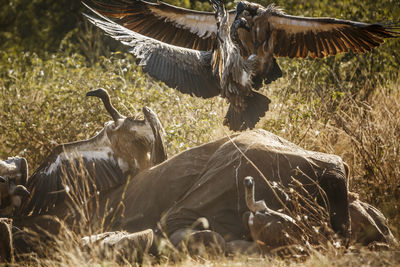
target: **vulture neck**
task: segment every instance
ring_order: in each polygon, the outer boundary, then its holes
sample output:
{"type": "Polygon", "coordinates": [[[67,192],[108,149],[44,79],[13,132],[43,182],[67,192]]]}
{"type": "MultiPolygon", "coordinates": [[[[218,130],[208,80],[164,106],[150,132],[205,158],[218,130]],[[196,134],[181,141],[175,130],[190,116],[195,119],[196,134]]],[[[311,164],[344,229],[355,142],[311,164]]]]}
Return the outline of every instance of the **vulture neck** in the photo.
{"type": "Polygon", "coordinates": [[[237,62],[242,61],[239,48],[233,41],[230,34],[230,28],[228,24],[228,13],[225,13],[220,19],[220,25],[218,31],[218,49],[214,53],[213,57],[214,57],[213,71],[218,74],[221,84],[223,88],[228,85],[229,73],[234,72],[238,72],[234,69],[241,64],[237,62]]]}
{"type": "Polygon", "coordinates": [[[107,111],[111,116],[116,123],[119,119],[121,119],[125,117],[119,113],[113,106],[110,101],[110,99],[106,97],[102,97],[101,99],[107,111]]]}
{"type": "Polygon", "coordinates": [[[255,202],[255,192],[254,185],[249,188],[245,187],[245,198],[247,206],[251,212],[255,213],[258,212],[264,212],[269,210],[264,201],[263,200],[255,202]]]}

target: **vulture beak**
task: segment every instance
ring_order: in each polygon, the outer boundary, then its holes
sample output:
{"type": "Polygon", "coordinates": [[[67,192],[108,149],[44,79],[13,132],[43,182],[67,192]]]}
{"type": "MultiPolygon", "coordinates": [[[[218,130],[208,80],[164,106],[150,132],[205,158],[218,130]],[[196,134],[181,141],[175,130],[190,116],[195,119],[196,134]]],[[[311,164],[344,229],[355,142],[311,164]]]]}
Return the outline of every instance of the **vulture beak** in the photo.
{"type": "Polygon", "coordinates": [[[250,32],[250,28],[248,24],[246,19],[242,17],[242,18],[235,19],[231,26],[231,33],[234,34],[237,30],[238,29],[243,28],[247,31],[250,32]]]}
{"type": "Polygon", "coordinates": [[[4,177],[0,176],[0,183],[5,183],[6,181],[6,179],[4,177]]]}
{"type": "Polygon", "coordinates": [[[243,28],[247,31],[250,32],[250,28],[248,24],[246,19],[244,18],[240,18],[240,20],[239,27],[243,28]]]}
{"type": "Polygon", "coordinates": [[[92,96],[96,96],[96,95],[95,91],[97,90],[93,90],[88,92],[87,92],[85,96],[87,97],[92,96]]]}

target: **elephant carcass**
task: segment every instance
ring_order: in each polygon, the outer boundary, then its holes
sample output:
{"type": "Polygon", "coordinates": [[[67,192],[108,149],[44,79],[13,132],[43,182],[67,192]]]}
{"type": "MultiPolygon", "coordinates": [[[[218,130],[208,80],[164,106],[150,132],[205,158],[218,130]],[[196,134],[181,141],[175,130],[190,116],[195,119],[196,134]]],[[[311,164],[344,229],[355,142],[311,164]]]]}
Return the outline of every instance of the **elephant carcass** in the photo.
{"type": "Polygon", "coordinates": [[[184,194],[189,188],[193,186],[212,155],[225,143],[229,140],[227,137],[215,141],[189,149],[169,159],[158,165],[140,173],[125,186],[112,190],[100,194],[99,198],[108,202],[108,206],[102,207],[102,214],[110,213],[109,210],[119,205],[122,200],[123,210],[123,216],[117,216],[114,220],[112,216],[108,216],[107,222],[111,223],[110,230],[125,230],[129,232],[134,232],[144,230],[149,228],[155,229],[163,213],[176,203],[184,194]],[[123,191],[126,191],[123,197],[123,191]]]}
{"type": "Polygon", "coordinates": [[[259,186],[255,192],[257,199],[263,199],[275,210],[281,208],[280,202],[272,196],[271,189],[266,186],[264,181],[256,169],[242,154],[239,149],[254,163],[268,180],[287,185],[293,177],[300,181],[313,194],[318,195],[319,190],[318,186],[325,190],[328,198],[332,225],[335,230],[347,237],[350,225],[349,218],[347,193],[346,168],[340,157],[316,152],[307,151],[271,133],[261,130],[257,130],[233,136],[231,141],[228,137],[201,146],[190,149],[168,160],[137,175],[124,187],[101,194],[100,199],[108,199],[109,207],[116,207],[122,202],[121,216],[110,216],[109,221],[113,223],[109,230],[125,230],[129,232],[140,231],[149,228],[154,229],[161,217],[169,236],[178,230],[189,228],[201,217],[206,217],[210,224],[210,229],[222,234],[228,240],[234,240],[241,239],[249,234],[242,222],[242,214],[248,211],[245,204],[244,192],[241,186],[243,178],[248,175],[253,176],[259,186]],[[125,190],[125,195],[121,200],[121,195],[125,190]]]}
{"type": "Polygon", "coordinates": [[[321,199],[319,189],[322,188],[327,198],[332,229],[348,239],[350,230],[347,189],[347,168],[339,156],[309,151],[303,149],[271,133],[261,130],[256,130],[238,135],[225,143],[212,155],[191,187],[177,203],[173,205],[163,217],[162,222],[165,231],[170,235],[177,231],[188,228],[200,217],[204,217],[208,220],[210,228],[223,236],[227,241],[241,239],[249,234],[242,221],[243,214],[248,211],[242,186],[244,177],[253,176],[258,186],[255,193],[256,199],[263,199],[271,209],[277,210],[282,208],[281,202],[274,195],[271,189],[262,177],[263,176],[271,183],[277,183],[287,187],[293,178],[301,182],[309,193],[321,199]]]}

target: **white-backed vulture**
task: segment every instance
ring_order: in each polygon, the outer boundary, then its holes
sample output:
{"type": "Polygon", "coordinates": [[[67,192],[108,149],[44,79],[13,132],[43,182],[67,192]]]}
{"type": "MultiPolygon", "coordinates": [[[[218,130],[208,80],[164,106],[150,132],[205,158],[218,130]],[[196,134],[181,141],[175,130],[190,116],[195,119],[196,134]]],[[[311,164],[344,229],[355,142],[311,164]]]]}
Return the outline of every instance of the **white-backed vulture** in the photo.
{"type": "MultiPolygon", "coordinates": [[[[140,59],[140,64],[145,72],[162,81],[171,87],[176,87],[179,91],[201,97],[207,98],[219,95],[228,100],[230,104],[224,123],[232,130],[236,131],[254,127],[261,117],[265,115],[270,101],[267,97],[252,90],[253,86],[252,80],[254,75],[254,71],[257,67],[258,61],[256,55],[246,58],[242,57],[238,46],[231,37],[229,16],[221,2],[217,1],[213,3],[216,12],[214,22],[218,35],[215,49],[201,51],[168,44],[130,30],[88,7],[97,16],[86,15],[90,22],[103,30],[113,38],[121,42],[128,47],[130,52],[140,59]]],[[[241,25],[239,19],[237,24],[231,24],[235,29],[241,25]]]]}
{"type": "Polygon", "coordinates": [[[281,247],[293,244],[303,241],[302,232],[294,219],[287,214],[270,209],[266,204],[264,200],[255,201],[255,183],[253,178],[251,176],[244,178],[243,182],[246,201],[246,204],[250,212],[248,219],[248,225],[252,238],[264,253],[270,253],[275,248],[281,247]]]}
{"type": "MultiPolygon", "coordinates": [[[[272,4],[265,8],[259,4],[243,1],[237,4],[236,10],[229,11],[230,15],[236,14],[235,18],[231,15],[228,23],[233,24],[235,19],[245,18],[251,31],[243,29],[238,30],[239,37],[238,42],[243,57],[247,58],[254,53],[254,41],[259,42],[258,55],[260,62],[253,78],[254,88],[259,88],[263,81],[267,84],[282,76],[280,69],[276,62],[274,57],[304,58],[308,57],[315,58],[321,58],[343,52],[366,52],[383,43],[385,38],[399,37],[399,32],[395,31],[393,27],[386,27],[380,24],[372,24],[332,18],[316,18],[286,15],[282,9],[272,4]]],[[[216,39],[217,31],[213,12],[203,12],[181,8],[161,2],[153,3],[141,0],[112,0],[107,2],[92,0],[97,11],[130,30],[172,45],[206,51],[211,50],[216,39]]]]}
{"type": "Polygon", "coordinates": [[[138,173],[165,160],[166,156],[162,136],[164,131],[155,113],[147,107],[143,107],[144,120],[122,116],[111,104],[108,93],[104,89],[100,88],[87,93],[87,96],[96,96],[102,100],[113,121],[107,122],[102,130],[95,136],[87,140],[58,145],[27,181],[27,187],[31,192],[31,198],[21,208],[20,213],[26,215],[36,215],[45,213],[54,208],[56,204],[65,199],[67,193],[71,190],[79,191],[86,187],[89,192],[106,190],[125,183],[129,175],[134,176],[138,173]],[[89,179],[89,177],[93,180],[85,180],[81,178],[89,179]]]}

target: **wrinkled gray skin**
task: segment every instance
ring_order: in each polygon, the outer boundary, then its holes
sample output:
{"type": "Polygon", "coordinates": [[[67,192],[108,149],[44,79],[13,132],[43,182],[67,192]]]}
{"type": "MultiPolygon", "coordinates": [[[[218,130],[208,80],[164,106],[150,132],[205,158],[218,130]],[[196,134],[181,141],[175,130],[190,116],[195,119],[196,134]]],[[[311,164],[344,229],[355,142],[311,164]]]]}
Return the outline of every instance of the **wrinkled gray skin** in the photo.
{"type": "Polygon", "coordinates": [[[278,183],[285,187],[289,185],[293,178],[302,183],[308,192],[323,202],[319,193],[320,188],[325,191],[330,207],[331,222],[333,229],[345,238],[349,238],[350,223],[348,209],[346,168],[341,159],[337,156],[305,150],[271,133],[261,130],[256,130],[243,133],[234,137],[223,144],[210,156],[208,161],[199,173],[196,181],[180,200],[169,209],[163,218],[164,229],[171,235],[180,229],[189,227],[199,217],[207,218],[211,229],[222,235],[226,241],[242,239],[250,234],[241,222],[244,213],[248,212],[242,185],[244,177],[252,176],[258,186],[255,191],[256,199],[263,199],[269,208],[276,210],[282,208],[281,203],[275,196],[262,176],[266,177],[269,183],[278,183]]]}
{"type": "MultiPolygon", "coordinates": [[[[283,182],[290,177],[294,177],[301,181],[307,181],[306,189],[315,194],[317,190],[310,181],[317,181],[327,194],[332,216],[331,220],[335,230],[348,237],[349,221],[347,190],[347,168],[338,156],[304,150],[277,136],[262,130],[244,132],[231,138],[226,137],[185,151],[169,159],[162,163],[139,174],[127,185],[125,198],[121,200],[124,207],[123,216],[115,215],[111,230],[126,230],[130,232],[140,231],[146,229],[158,229],[157,224],[160,220],[164,230],[174,244],[178,245],[181,241],[194,233],[197,229],[202,230],[208,228],[223,237],[224,241],[231,242],[249,237],[248,227],[243,226],[242,215],[248,211],[245,201],[244,191],[241,185],[246,175],[252,175],[259,186],[255,191],[256,198],[264,200],[270,208],[276,210],[280,208],[280,204],[273,197],[260,174],[238,149],[239,148],[259,169],[270,181],[283,182]],[[204,227],[204,223],[198,223],[199,217],[204,217],[209,227],[204,227]]],[[[109,199],[109,207],[116,207],[121,201],[120,197],[123,187],[103,193],[102,199],[109,199]]]]}

